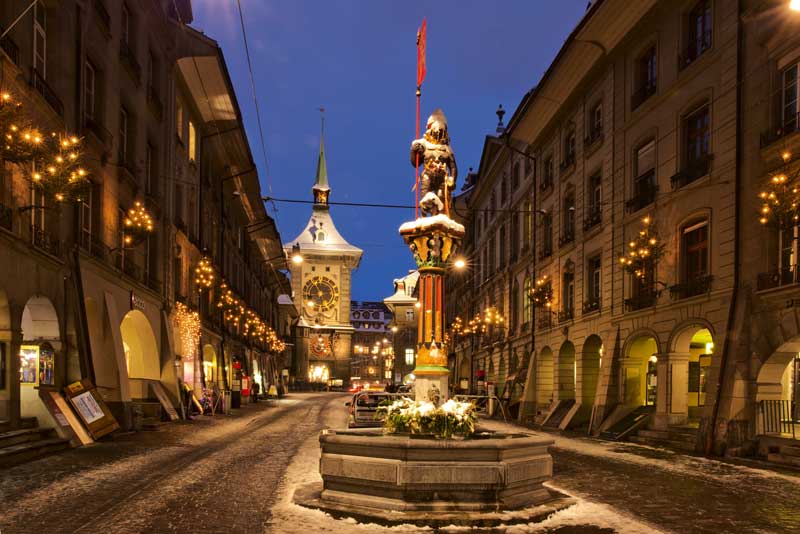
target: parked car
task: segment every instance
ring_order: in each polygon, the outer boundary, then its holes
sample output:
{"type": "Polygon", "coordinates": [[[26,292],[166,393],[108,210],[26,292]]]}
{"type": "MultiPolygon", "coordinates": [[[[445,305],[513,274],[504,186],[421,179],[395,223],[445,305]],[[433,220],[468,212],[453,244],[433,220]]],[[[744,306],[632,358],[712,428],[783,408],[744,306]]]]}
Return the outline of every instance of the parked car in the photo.
{"type": "Polygon", "coordinates": [[[384,402],[393,400],[401,397],[404,395],[388,393],[381,391],[362,391],[353,395],[352,400],[344,404],[348,409],[348,428],[367,427],[377,427],[382,425],[382,418],[376,418],[377,408],[384,402]]]}

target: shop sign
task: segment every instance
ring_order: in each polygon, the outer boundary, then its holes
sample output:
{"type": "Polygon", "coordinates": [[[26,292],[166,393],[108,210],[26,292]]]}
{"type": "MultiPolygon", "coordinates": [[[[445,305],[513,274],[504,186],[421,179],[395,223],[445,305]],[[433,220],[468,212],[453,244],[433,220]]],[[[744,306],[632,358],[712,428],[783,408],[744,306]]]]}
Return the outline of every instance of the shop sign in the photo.
{"type": "Polygon", "coordinates": [[[96,439],[119,428],[118,424],[94,385],[87,378],[69,385],[64,389],[71,404],[92,436],[96,439]]]}
{"type": "Polygon", "coordinates": [[[144,311],[145,309],[145,302],[143,298],[137,295],[132,291],[130,293],[130,306],[131,310],[135,310],[144,311]]]}

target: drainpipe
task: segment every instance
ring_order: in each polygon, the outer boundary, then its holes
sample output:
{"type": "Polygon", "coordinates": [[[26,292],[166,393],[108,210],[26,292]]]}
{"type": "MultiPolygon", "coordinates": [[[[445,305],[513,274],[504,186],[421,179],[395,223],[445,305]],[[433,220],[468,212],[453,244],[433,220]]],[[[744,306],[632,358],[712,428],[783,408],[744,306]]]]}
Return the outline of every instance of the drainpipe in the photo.
{"type": "Polygon", "coordinates": [[[736,89],[736,155],[735,180],[734,255],[733,285],[727,323],[726,335],[722,352],[719,372],[717,376],[715,401],[713,405],[710,426],[705,436],[704,451],[705,455],[711,455],[713,450],[719,413],[719,409],[722,397],[722,388],[730,354],[733,350],[733,339],[736,334],[734,323],[736,310],[739,298],[741,241],[740,223],[741,217],[740,197],[741,181],[742,113],[742,51],[743,45],[742,8],[741,1],[737,2],[737,66],[736,89]]]}

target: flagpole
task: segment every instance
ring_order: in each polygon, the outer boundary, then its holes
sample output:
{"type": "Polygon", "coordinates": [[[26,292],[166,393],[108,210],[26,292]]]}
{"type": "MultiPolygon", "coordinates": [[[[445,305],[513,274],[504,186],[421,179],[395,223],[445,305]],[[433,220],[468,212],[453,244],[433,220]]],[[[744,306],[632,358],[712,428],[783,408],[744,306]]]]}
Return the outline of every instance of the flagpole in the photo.
{"type": "MultiPolygon", "coordinates": [[[[425,57],[426,51],[426,20],[424,17],[422,23],[417,33],[417,38],[416,42],[417,48],[417,70],[416,99],[416,132],[415,139],[420,139],[420,110],[421,88],[426,72],[426,61],[425,57]]],[[[419,152],[415,152],[415,218],[419,218],[419,191],[420,187],[419,168],[419,152]]]]}
{"type": "MultiPolygon", "coordinates": [[[[419,187],[420,183],[419,176],[419,152],[416,152],[415,159],[415,219],[419,217],[419,187]]],[[[416,134],[415,139],[419,139],[420,135],[420,103],[421,91],[420,86],[417,86],[416,93],[416,134]]]]}

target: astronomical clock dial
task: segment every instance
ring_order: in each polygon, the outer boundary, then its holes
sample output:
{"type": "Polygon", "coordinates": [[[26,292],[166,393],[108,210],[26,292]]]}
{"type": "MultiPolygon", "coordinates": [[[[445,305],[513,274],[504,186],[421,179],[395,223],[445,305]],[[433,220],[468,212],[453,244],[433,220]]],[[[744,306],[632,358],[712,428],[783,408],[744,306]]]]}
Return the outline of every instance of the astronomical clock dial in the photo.
{"type": "Polygon", "coordinates": [[[335,282],[329,278],[322,276],[314,276],[305,283],[303,290],[303,296],[307,306],[310,310],[323,313],[331,310],[337,305],[339,298],[339,291],[335,282]],[[307,304],[312,301],[313,307],[307,304]]]}

